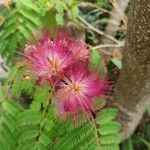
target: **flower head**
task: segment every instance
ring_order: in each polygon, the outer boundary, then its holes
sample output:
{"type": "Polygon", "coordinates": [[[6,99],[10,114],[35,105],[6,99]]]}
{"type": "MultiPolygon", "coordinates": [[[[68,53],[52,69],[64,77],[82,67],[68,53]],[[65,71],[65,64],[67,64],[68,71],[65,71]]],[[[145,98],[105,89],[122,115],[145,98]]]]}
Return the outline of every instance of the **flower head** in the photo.
{"type": "Polygon", "coordinates": [[[67,31],[63,30],[59,31],[58,29],[58,31],[54,36],[53,40],[55,44],[65,50],[68,50],[70,44],[72,43],[72,39],[67,31]]]}
{"type": "Polygon", "coordinates": [[[34,44],[30,44],[26,47],[26,51],[25,53],[28,59],[26,61],[26,65],[37,78],[38,83],[40,83],[47,80],[54,89],[53,96],[58,107],[58,111],[62,114],[71,115],[75,118],[79,114],[84,114],[88,115],[94,112],[95,106],[93,100],[100,96],[104,96],[107,94],[106,91],[109,87],[108,84],[105,84],[105,81],[101,80],[96,73],[91,73],[89,70],[89,50],[86,44],[82,42],[74,40],[70,38],[68,33],[63,32],[59,32],[53,38],[46,34],[34,44]]]}
{"type": "Polygon", "coordinates": [[[45,39],[45,42],[44,39],[41,43],[41,41],[35,45],[28,45],[26,48],[26,54],[29,59],[28,63],[28,67],[33,71],[36,76],[44,78],[48,78],[50,79],[54,77],[57,77],[64,72],[67,67],[72,63],[71,53],[63,48],[64,47],[60,45],[56,43],[55,43],[49,39],[45,39]]]}
{"type": "Polygon", "coordinates": [[[104,81],[99,79],[97,75],[91,73],[84,68],[83,67],[79,68],[76,67],[76,69],[74,69],[69,73],[68,74],[64,80],[59,83],[59,87],[56,92],[56,97],[58,100],[60,112],[63,114],[67,113],[73,115],[71,116],[75,117],[81,112],[87,114],[91,113],[94,109],[93,99],[99,96],[105,95],[105,87],[104,81]]]}
{"type": "Polygon", "coordinates": [[[69,47],[69,49],[73,54],[75,60],[78,61],[87,61],[89,57],[89,55],[90,53],[88,48],[86,44],[82,42],[78,41],[76,42],[72,42],[69,47]]]}

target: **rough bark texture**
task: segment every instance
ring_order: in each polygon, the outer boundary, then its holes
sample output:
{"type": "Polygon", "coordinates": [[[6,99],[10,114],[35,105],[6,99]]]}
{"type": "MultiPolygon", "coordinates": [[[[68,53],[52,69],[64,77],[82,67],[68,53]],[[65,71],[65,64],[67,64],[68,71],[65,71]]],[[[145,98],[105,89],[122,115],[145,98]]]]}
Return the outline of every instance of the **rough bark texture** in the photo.
{"type": "Polygon", "coordinates": [[[123,125],[122,138],[123,140],[129,136],[133,133],[140,120],[141,119],[146,107],[149,103],[150,106],[150,0],[131,0],[130,13],[129,15],[128,28],[126,44],[126,49],[124,53],[123,64],[123,68],[117,83],[117,87],[115,93],[115,100],[119,105],[121,111],[120,115],[120,119],[123,125]]]}

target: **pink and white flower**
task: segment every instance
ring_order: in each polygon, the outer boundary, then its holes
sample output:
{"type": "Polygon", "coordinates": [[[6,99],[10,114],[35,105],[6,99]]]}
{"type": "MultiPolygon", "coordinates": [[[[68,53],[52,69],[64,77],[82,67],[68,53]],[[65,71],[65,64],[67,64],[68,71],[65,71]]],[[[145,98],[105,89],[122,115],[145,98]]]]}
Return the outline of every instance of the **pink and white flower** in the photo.
{"type": "Polygon", "coordinates": [[[99,96],[101,96],[105,95],[105,84],[103,80],[100,80],[96,74],[93,74],[88,71],[85,70],[87,69],[82,67],[80,68],[75,67],[77,68],[75,69],[74,69],[65,77],[63,81],[60,82],[57,90],[56,91],[56,95],[55,95],[58,102],[59,108],[62,115],[67,113],[69,116],[69,114],[75,117],[81,112],[87,114],[87,115],[91,113],[94,109],[95,107],[93,103],[93,99],[99,96]]]}
{"type": "Polygon", "coordinates": [[[58,107],[58,112],[65,116],[64,114],[73,116],[75,118],[79,114],[84,114],[87,116],[94,112],[96,106],[94,105],[93,100],[101,96],[106,96],[109,86],[104,80],[100,79],[98,75],[89,71],[89,57],[90,53],[88,48],[86,44],[82,42],[74,40],[70,38],[67,32],[60,32],[52,38],[46,33],[36,44],[30,44],[26,47],[26,51],[25,53],[28,59],[26,61],[26,65],[33,74],[35,76],[36,76],[39,82],[38,83],[45,81],[49,83],[55,89],[53,99],[58,107]]]}
{"type": "Polygon", "coordinates": [[[60,46],[62,45],[58,45],[52,41],[48,40],[42,42],[40,42],[36,45],[28,45],[26,48],[26,54],[29,59],[28,63],[28,67],[32,70],[35,75],[39,77],[51,79],[54,77],[57,77],[64,72],[66,68],[72,64],[72,57],[70,52],[66,50],[62,49],[64,48],[60,46]]]}
{"type": "Polygon", "coordinates": [[[87,61],[89,57],[90,53],[89,49],[85,43],[78,41],[74,41],[76,42],[72,42],[69,46],[69,49],[73,54],[75,60],[78,61],[87,61]]]}

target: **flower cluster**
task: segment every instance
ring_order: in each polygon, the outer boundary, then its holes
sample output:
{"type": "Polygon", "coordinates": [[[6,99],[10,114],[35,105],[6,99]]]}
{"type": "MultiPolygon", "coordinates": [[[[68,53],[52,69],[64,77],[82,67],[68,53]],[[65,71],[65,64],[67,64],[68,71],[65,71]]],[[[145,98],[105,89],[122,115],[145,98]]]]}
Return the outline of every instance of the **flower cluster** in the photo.
{"type": "Polygon", "coordinates": [[[85,43],[80,41],[77,41],[72,38],[66,33],[61,32],[52,38],[48,35],[44,35],[36,44],[29,44],[26,48],[25,53],[28,59],[27,62],[27,67],[31,70],[33,75],[37,77],[40,82],[46,82],[53,86],[55,90],[54,94],[55,104],[56,104],[60,114],[66,115],[70,115],[74,117],[82,113],[87,115],[94,111],[95,107],[93,101],[97,97],[101,96],[105,96],[106,88],[105,81],[101,80],[97,74],[90,71],[89,66],[89,56],[90,54],[89,49],[85,43]]]}

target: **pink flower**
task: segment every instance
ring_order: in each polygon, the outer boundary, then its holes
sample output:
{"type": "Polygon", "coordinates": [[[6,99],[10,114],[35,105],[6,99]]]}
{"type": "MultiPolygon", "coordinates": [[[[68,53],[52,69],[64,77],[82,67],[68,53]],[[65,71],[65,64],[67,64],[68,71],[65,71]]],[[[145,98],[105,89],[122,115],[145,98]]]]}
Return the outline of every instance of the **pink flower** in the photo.
{"type": "Polygon", "coordinates": [[[57,43],[57,45],[61,45],[62,48],[63,46],[63,48],[68,50],[68,51],[72,52],[74,60],[77,62],[78,61],[87,61],[89,57],[90,51],[89,53],[89,49],[85,43],[80,41],[76,41],[72,36],[71,38],[68,32],[63,30],[63,31],[58,32],[55,37],[54,39],[54,43],[57,43]]]}
{"type": "Polygon", "coordinates": [[[58,108],[58,112],[64,116],[73,116],[74,118],[78,117],[83,114],[83,115],[88,117],[91,113],[93,114],[95,110],[94,100],[101,96],[107,96],[107,92],[110,87],[104,80],[100,79],[98,75],[89,71],[89,57],[90,53],[88,48],[86,44],[82,42],[74,40],[75,39],[71,38],[67,32],[62,31],[58,33],[51,38],[48,33],[44,33],[43,37],[34,44],[30,44],[26,47],[26,51],[25,53],[28,59],[25,62],[27,67],[36,78],[37,84],[42,83],[50,84],[55,89],[53,97],[58,108]]]}
{"type": "Polygon", "coordinates": [[[105,95],[105,85],[104,81],[99,79],[97,75],[93,74],[88,71],[86,71],[86,68],[77,66],[79,67],[72,68],[74,69],[67,74],[69,75],[65,77],[63,81],[60,82],[57,90],[56,91],[56,96],[55,94],[59,107],[61,115],[62,114],[71,115],[75,118],[79,116],[76,116],[81,112],[87,115],[91,113],[94,109],[93,99],[99,96],[101,96],[105,95]]]}
{"type": "Polygon", "coordinates": [[[59,46],[65,50],[68,50],[68,48],[72,41],[72,39],[67,31],[63,30],[58,30],[56,34],[54,36],[53,40],[56,45],[57,43],[57,46],[59,46]]]}
{"type": "Polygon", "coordinates": [[[28,67],[33,71],[34,75],[47,79],[51,79],[59,76],[63,73],[68,66],[72,64],[72,57],[70,52],[66,50],[64,50],[63,46],[59,45],[60,44],[55,43],[49,39],[46,38],[45,41],[43,37],[43,40],[42,40],[35,45],[28,45],[26,48],[26,54],[29,59],[28,63],[28,67]]]}
{"type": "Polygon", "coordinates": [[[69,49],[73,54],[76,61],[87,61],[89,57],[90,51],[89,53],[89,49],[85,43],[78,41],[76,42],[72,42],[69,47],[69,49]]]}

